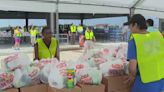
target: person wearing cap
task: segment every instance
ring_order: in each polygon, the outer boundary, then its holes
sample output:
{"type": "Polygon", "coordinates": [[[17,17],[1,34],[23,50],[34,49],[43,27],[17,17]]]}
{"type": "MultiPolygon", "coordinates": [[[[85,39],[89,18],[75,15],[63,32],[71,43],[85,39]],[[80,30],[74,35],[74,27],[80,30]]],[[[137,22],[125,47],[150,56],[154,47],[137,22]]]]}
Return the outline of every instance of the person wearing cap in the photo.
{"type": "Polygon", "coordinates": [[[164,90],[164,58],[163,60],[164,54],[164,41],[162,36],[160,32],[159,31],[149,32],[147,31],[147,27],[145,18],[140,14],[137,14],[133,16],[130,21],[130,29],[132,33],[132,35],[128,43],[128,51],[127,58],[129,62],[129,73],[127,77],[125,77],[125,79],[124,84],[125,82],[127,86],[128,85],[132,86],[131,92],[163,92],[164,90]]]}

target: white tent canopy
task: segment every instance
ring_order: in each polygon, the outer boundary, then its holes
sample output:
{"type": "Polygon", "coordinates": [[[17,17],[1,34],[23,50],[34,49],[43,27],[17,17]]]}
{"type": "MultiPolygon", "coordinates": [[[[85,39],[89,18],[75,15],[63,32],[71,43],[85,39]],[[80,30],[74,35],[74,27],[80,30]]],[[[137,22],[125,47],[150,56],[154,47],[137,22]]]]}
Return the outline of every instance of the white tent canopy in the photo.
{"type": "Polygon", "coordinates": [[[90,13],[115,14],[129,14],[131,8],[135,8],[135,12],[133,13],[140,13],[144,15],[153,16],[155,16],[159,18],[164,18],[164,8],[163,3],[164,5],[164,0],[1,0],[0,3],[0,10],[9,11],[20,11],[39,12],[56,12],[57,4],[58,2],[58,11],[61,13],[90,13]]]}

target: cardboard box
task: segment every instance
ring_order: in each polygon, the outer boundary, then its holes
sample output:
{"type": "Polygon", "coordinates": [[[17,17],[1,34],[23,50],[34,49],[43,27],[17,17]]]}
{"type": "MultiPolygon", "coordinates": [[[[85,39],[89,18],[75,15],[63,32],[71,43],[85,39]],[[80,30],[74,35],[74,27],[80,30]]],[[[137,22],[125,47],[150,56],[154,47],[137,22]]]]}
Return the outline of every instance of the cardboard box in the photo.
{"type": "Polygon", "coordinates": [[[36,85],[27,87],[20,88],[20,92],[47,92],[48,90],[48,89],[47,85],[43,84],[38,84],[40,85],[36,85]]]}
{"type": "Polygon", "coordinates": [[[10,88],[12,89],[7,89],[2,92],[19,92],[19,90],[15,88],[10,88]]]}
{"type": "Polygon", "coordinates": [[[71,89],[64,88],[62,89],[57,89],[52,87],[48,87],[48,92],[81,92],[81,88],[80,88],[76,86],[75,88],[71,89]]]}
{"type": "Polygon", "coordinates": [[[81,87],[81,91],[84,92],[105,92],[105,85],[101,84],[102,85],[81,85],[80,83],[79,87],[81,87]]]}
{"type": "Polygon", "coordinates": [[[130,86],[123,83],[125,80],[124,78],[127,76],[112,76],[110,77],[104,77],[102,81],[102,82],[105,86],[105,92],[130,92],[130,86]]]}

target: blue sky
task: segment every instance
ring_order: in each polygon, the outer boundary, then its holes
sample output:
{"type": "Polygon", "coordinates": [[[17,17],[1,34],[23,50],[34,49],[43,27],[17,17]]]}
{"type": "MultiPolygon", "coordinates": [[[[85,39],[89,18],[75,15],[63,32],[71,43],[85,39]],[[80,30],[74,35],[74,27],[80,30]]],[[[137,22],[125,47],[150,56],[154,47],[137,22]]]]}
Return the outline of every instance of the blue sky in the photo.
{"type": "MultiPolygon", "coordinates": [[[[85,25],[89,25],[104,24],[118,25],[120,26],[125,22],[127,22],[127,17],[113,17],[111,18],[105,18],[89,19],[85,19],[84,22],[85,25]]],[[[24,26],[25,24],[25,20],[23,19],[0,19],[0,27],[5,27],[10,25],[13,26],[24,26]]],[[[30,19],[29,21],[29,25],[33,25],[42,26],[46,25],[46,20],[44,19],[30,19]]],[[[73,20],[67,19],[63,19],[58,21],[60,22],[58,23],[63,24],[69,24],[74,23],[76,25],[80,24],[80,20],[73,20]]],[[[155,17],[153,17],[145,16],[146,19],[151,18],[154,20],[155,26],[156,27],[160,26],[159,25],[159,19],[155,17]]]]}
{"type": "MultiPolygon", "coordinates": [[[[102,18],[90,19],[86,19],[83,21],[85,25],[93,26],[97,24],[105,24],[120,25],[120,26],[125,22],[127,22],[127,17],[115,17],[111,18],[102,18]]],[[[80,24],[80,20],[73,20],[67,19],[63,19],[58,22],[61,24],[69,24],[74,23],[72,24],[79,25],[80,24]]]]}
{"type": "MultiPolygon", "coordinates": [[[[10,25],[11,26],[25,26],[25,19],[0,19],[0,27],[6,27],[10,25]]],[[[29,19],[29,25],[43,26],[46,25],[46,20],[44,19],[29,19]]]]}

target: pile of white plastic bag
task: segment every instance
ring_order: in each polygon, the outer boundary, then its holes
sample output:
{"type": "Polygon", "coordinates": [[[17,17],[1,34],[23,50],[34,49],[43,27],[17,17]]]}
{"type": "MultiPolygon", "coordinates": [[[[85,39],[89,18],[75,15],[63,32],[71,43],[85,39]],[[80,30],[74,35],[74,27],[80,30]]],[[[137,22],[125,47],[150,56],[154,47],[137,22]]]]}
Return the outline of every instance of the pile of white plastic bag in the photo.
{"type": "Polygon", "coordinates": [[[3,84],[0,87],[0,89],[6,89],[12,87],[18,88],[30,85],[35,85],[40,83],[40,68],[38,66],[32,65],[32,60],[31,62],[29,58],[26,54],[20,53],[16,53],[11,55],[10,55],[1,60],[1,67],[2,65],[1,73],[0,75],[6,75],[5,76],[1,76],[1,79],[0,84],[3,84]],[[6,80],[6,76],[7,76],[7,77],[7,79],[10,81],[5,82],[4,80],[5,78],[6,80]],[[9,75],[11,76],[8,76],[7,75],[11,74],[9,75]],[[4,84],[6,85],[3,85],[4,84]]]}
{"type": "Polygon", "coordinates": [[[82,62],[86,62],[88,63],[90,67],[95,67],[102,72],[103,76],[115,76],[126,75],[124,74],[128,73],[127,68],[127,63],[128,65],[127,58],[127,44],[125,43],[123,44],[111,45],[107,47],[104,47],[100,49],[96,49],[90,50],[90,52],[84,54],[80,57],[78,61],[82,62]]]}
{"type": "Polygon", "coordinates": [[[22,53],[10,55],[1,60],[2,70],[1,68],[0,75],[0,89],[5,89],[13,87],[18,88],[31,85],[36,85],[40,83],[49,84],[49,86],[54,87],[60,89],[66,87],[67,73],[67,69],[72,69],[76,70],[75,75],[75,84],[79,83],[82,84],[98,85],[101,84],[102,78],[104,76],[114,76],[125,75],[125,73],[129,73],[127,71],[127,67],[125,67],[128,63],[126,60],[127,44],[118,44],[120,45],[106,47],[99,49],[94,49],[80,56],[78,60],[74,60],[75,62],[62,61],[58,61],[58,60],[54,58],[50,59],[43,59],[39,61],[37,60],[32,62],[27,55],[26,55],[22,53]]]}

